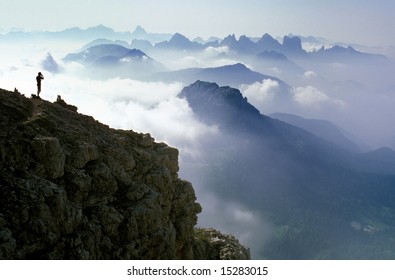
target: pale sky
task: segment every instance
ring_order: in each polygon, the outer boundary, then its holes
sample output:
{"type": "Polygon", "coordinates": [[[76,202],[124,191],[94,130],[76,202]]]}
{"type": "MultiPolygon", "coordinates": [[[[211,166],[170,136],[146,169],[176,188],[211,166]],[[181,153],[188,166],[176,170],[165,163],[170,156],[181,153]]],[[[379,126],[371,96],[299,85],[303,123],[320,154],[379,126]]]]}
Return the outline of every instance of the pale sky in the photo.
{"type": "Polygon", "coordinates": [[[321,36],[330,40],[369,45],[395,45],[395,1],[391,0],[237,0],[76,0],[0,0],[0,32],[4,33],[12,28],[21,28],[28,31],[33,30],[43,30],[56,31],[76,26],[84,28],[103,24],[118,31],[133,31],[138,24],[149,32],[170,33],[180,32],[191,39],[200,36],[207,39],[210,35],[223,37],[230,34],[253,36],[262,36],[265,32],[277,37],[289,34],[321,36]]]}

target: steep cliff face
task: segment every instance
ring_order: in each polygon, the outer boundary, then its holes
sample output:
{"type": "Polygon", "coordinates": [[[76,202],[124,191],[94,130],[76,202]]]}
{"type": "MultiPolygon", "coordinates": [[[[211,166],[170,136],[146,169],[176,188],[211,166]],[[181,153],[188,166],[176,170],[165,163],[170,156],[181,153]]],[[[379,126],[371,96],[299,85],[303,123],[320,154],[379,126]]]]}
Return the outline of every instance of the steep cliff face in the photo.
{"type": "Polygon", "coordinates": [[[156,143],[150,135],[128,131],[112,129],[96,121],[91,117],[78,114],[75,107],[66,105],[63,101],[52,103],[38,99],[28,99],[18,93],[0,90],[0,240],[0,259],[197,259],[212,258],[218,254],[203,254],[198,249],[201,242],[194,229],[201,208],[197,201],[192,185],[178,177],[178,150],[163,143],[156,143]]]}

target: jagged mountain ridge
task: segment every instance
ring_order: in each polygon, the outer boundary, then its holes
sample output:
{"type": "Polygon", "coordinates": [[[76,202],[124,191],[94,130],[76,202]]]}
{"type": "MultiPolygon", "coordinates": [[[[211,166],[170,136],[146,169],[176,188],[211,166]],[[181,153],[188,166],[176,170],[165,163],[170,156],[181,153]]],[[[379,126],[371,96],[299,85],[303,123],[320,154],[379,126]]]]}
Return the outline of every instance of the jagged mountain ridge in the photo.
{"type": "MultiPolygon", "coordinates": [[[[363,83],[372,83],[376,86],[381,84],[364,78],[364,75],[369,75],[375,78],[371,80],[384,81],[388,79],[393,67],[392,63],[385,55],[366,53],[351,47],[345,47],[337,45],[331,46],[319,43],[312,49],[302,45],[302,41],[307,39],[300,36],[286,35],[281,42],[268,34],[264,34],[261,38],[250,38],[244,35],[237,39],[235,35],[230,35],[224,38],[213,41],[200,42],[192,41],[180,33],[173,34],[167,39],[155,42],[148,37],[141,36],[145,31],[138,29],[136,35],[131,35],[127,41],[122,38],[104,37],[108,40],[97,40],[86,45],[91,47],[100,44],[118,44],[131,49],[136,48],[144,51],[148,57],[155,57],[155,61],[151,60],[140,62],[135,61],[116,65],[119,69],[108,69],[108,63],[97,64],[90,68],[86,69],[87,75],[100,78],[113,77],[117,76],[114,71],[122,78],[145,79],[152,80],[151,74],[159,72],[170,71],[172,67],[168,60],[180,63],[191,56],[204,63],[215,61],[215,65],[224,61],[240,62],[259,72],[285,81],[289,84],[304,84],[307,80],[304,73],[314,73],[319,79],[311,79],[311,82],[324,86],[328,84],[324,78],[328,76],[341,80],[347,77],[351,80],[363,83]],[[208,57],[210,53],[214,53],[223,50],[219,55],[208,57]],[[343,65],[344,67],[337,69],[332,65],[343,65]],[[374,69],[383,69],[378,72],[374,69]],[[365,65],[371,65],[368,69],[365,65]]],[[[182,66],[183,72],[178,65],[175,69],[180,70],[181,76],[186,84],[191,83],[198,79],[212,81],[222,84],[221,80],[213,80],[208,77],[191,77],[187,79],[187,75],[192,75],[192,70],[187,66],[182,66]]],[[[177,72],[169,72],[166,78],[172,80],[177,76],[177,72]]],[[[236,86],[233,82],[224,85],[236,86]]],[[[308,38],[308,42],[318,42],[308,38]]],[[[112,60],[112,66],[118,60],[112,60]]]]}
{"type": "MultiPolygon", "coordinates": [[[[306,52],[302,47],[302,41],[312,42],[323,45],[322,41],[313,37],[305,38],[301,36],[289,35],[284,36],[281,43],[270,35],[266,33],[255,41],[243,34],[238,40],[234,35],[230,35],[224,38],[211,38],[205,42],[200,43],[190,40],[180,33],[168,34],[149,33],[140,26],[137,26],[133,32],[119,32],[102,24],[97,26],[84,29],[76,27],[54,32],[38,31],[33,32],[13,31],[0,36],[0,40],[5,42],[30,40],[31,41],[54,40],[62,40],[93,41],[88,45],[92,46],[100,43],[98,39],[107,40],[106,43],[118,43],[125,46],[129,40],[145,41],[144,47],[148,49],[152,47],[157,47],[157,49],[180,50],[187,50],[191,51],[202,50],[208,47],[228,46],[233,51],[255,55],[265,51],[275,51],[291,57],[306,56],[306,52]]],[[[338,59],[332,55],[341,51],[341,57],[352,58],[360,58],[362,57],[384,61],[386,56],[363,53],[356,50],[349,46],[345,48],[339,45],[335,45],[328,49],[323,48],[317,51],[307,54],[311,54],[318,59],[327,59],[329,60],[338,59]]]]}
{"type": "Polygon", "coordinates": [[[196,235],[194,228],[201,208],[197,201],[192,185],[178,177],[178,150],[163,143],[156,143],[150,135],[128,131],[112,129],[98,122],[91,117],[78,114],[76,107],[68,105],[62,100],[51,103],[37,98],[28,99],[18,93],[0,90],[1,125],[0,144],[0,259],[178,259],[249,258],[249,252],[234,239],[211,230],[200,230],[196,235]],[[200,238],[214,234],[216,238],[200,238]]]}

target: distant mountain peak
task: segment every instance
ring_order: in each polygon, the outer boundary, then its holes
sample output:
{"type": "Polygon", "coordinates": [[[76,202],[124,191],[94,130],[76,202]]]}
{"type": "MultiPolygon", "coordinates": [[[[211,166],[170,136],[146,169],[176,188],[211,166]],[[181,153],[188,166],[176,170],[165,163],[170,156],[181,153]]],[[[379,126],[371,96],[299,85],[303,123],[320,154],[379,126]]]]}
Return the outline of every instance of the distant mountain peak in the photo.
{"type": "Polygon", "coordinates": [[[245,35],[241,35],[239,39],[239,41],[251,41],[252,42],[250,38],[245,35]]]}
{"type": "Polygon", "coordinates": [[[226,45],[231,46],[236,43],[237,43],[237,38],[236,40],[235,34],[231,34],[233,35],[227,35],[229,36],[225,37],[221,43],[221,45],[226,45]]]}
{"type": "Polygon", "coordinates": [[[136,37],[140,36],[144,36],[148,34],[144,28],[139,25],[138,25],[132,33],[132,35],[136,37]]]}
{"type": "Polygon", "coordinates": [[[281,48],[281,44],[275,39],[270,35],[267,33],[265,33],[259,40],[257,43],[257,44],[261,50],[278,50],[281,48]]]}
{"type": "Polygon", "coordinates": [[[116,32],[113,29],[103,25],[104,24],[100,24],[94,27],[90,27],[86,29],[86,31],[90,31],[105,32],[116,32]]]}
{"type": "Polygon", "coordinates": [[[175,33],[172,37],[169,42],[182,43],[190,43],[191,41],[185,36],[179,33],[175,33]]]}
{"type": "Polygon", "coordinates": [[[215,68],[218,69],[222,69],[231,70],[229,69],[238,70],[247,70],[251,71],[247,66],[242,63],[235,63],[237,64],[226,65],[215,68]]]}
{"type": "Polygon", "coordinates": [[[215,83],[205,81],[197,80],[197,81],[193,83],[189,86],[188,86],[189,88],[204,89],[210,91],[211,91],[215,90],[219,88],[219,85],[215,83]]]}
{"type": "Polygon", "coordinates": [[[198,44],[200,43],[190,41],[187,37],[179,33],[175,33],[170,39],[169,41],[165,41],[155,44],[155,47],[159,48],[163,48],[167,49],[171,48],[189,50],[193,50],[202,49],[204,45],[198,44]]]}
{"type": "Polygon", "coordinates": [[[226,37],[224,38],[226,39],[237,40],[235,34],[230,34],[226,37]]]}
{"type": "Polygon", "coordinates": [[[266,33],[259,39],[258,43],[259,42],[275,42],[280,43],[275,39],[270,35],[271,34],[266,33]]]}
{"type": "MultiPolygon", "coordinates": [[[[73,61],[76,62],[81,63],[87,66],[92,66],[96,68],[98,65],[103,66],[111,66],[115,67],[121,65],[118,63],[127,63],[131,67],[136,63],[139,68],[143,69],[144,65],[140,64],[146,62],[151,63],[155,63],[155,61],[145,53],[138,49],[130,49],[120,45],[114,44],[103,44],[99,45],[94,45],[79,53],[72,53],[67,55],[64,59],[64,61],[69,62],[73,61]]],[[[146,69],[147,72],[150,69],[146,69]]]]}
{"type": "Polygon", "coordinates": [[[151,59],[147,54],[142,51],[138,49],[133,49],[129,50],[126,54],[122,56],[122,58],[129,57],[133,57],[144,58],[151,59]]]}
{"type": "Polygon", "coordinates": [[[350,46],[346,47],[338,46],[340,45],[336,45],[328,49],[323,49],[329,51],[336,53],[358,53],[358,51],[354,49],[354,48],[350,46]]]}
{"type": "Polygon", "coordinates": [[[300,38],[296,36],[292,37],[288,36],[284,36],[283,41],[283,48],[288,51],[296,52],[300,52],[303,51],[301,39],[300,38]]]}

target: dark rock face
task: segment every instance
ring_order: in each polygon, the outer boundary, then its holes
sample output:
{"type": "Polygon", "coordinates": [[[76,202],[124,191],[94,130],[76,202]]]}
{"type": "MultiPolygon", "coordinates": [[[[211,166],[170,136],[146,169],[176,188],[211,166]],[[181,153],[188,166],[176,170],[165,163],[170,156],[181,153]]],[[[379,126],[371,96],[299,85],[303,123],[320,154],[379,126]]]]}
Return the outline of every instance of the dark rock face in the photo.
{"type": "Polygon", "coordinates": [[[36,99],[28,99],[19,94],[0,90],[1,125],[0,138],[0,259],[190,259],[207,257],[194,255],[194,230],[201,207],[197,202],[192,184],[178,178],[178,150],[163,143],[156,143],[149,134],[141,134],[130,131],[116,130],[58,104],[36,99]]]}
{"type": "Polygon", "coordinates": [[[257,117],[261,116],[258,110],[248,103],[239,90],[228,87],[219,87],[217,84],[203,81],[196,81],[195,83],[184,88],[180,95],[180,97],[187,99],[189,104],[196,114],[207,122],[213,121],[226,125],[233,124],[236,120],[236,119],[245,114],[249,116],[251,115],[257,117]]]}

